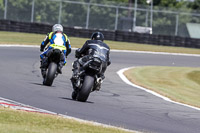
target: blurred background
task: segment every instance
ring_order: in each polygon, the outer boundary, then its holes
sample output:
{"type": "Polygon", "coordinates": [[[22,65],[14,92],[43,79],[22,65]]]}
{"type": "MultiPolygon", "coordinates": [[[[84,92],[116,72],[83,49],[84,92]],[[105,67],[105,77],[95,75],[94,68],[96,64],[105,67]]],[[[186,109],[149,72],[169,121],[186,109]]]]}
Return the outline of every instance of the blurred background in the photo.
{"type": "Polygon", "coordinates": [[[65,26],[69,27],[73,27],[87,29],[99,29],[113,31],[117,30],[122,31],[134,32],[161,35],[176,36],[194,38],[200,38],[200,13],[198,10],[200,6],[200,0],[0,0],[0,19],[5,20],[11,20],[25,22],[31,22],[44,23],[51,24],[60,23],[65,26]]]}

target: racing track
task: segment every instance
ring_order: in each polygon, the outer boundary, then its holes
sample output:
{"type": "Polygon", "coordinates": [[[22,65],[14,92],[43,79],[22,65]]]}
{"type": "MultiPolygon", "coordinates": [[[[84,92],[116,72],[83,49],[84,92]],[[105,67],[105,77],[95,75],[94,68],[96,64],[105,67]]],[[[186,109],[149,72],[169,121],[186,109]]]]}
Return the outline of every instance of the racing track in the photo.
{"type": "Polygon", "coordinates": [[[42,78],[39,69],[39,48],[7,47],[0,47],[0,74],[1,72],[0,81],[0,97],[10,99],[18,102],[54,112],[79,118],[126,128],[135,130],[162,133],[196,133],[200,132],[200,111],[165,101],[157,97],[142,90],[133,87],[123,82],[117,74],[116,72],[123,68],[135,66],[157,65],[164,66],[184,66],[199,67],[200,65],[199,57],[187,56],[164,55],[152,54],[131,53],[111,52],[112,65],[107,69],[106,78],[102,86],[102,89],[98,92],[93,92],[86,103],[79,102],[71,100],[71,95],[72,89],[70,81],[71,73],[71,64],[74,59],[74,50],[67,59],[68,63],[63,70],[63,75],[59,75],[54,82],[53,87],[47,87],[42,85],[42,78]]]}

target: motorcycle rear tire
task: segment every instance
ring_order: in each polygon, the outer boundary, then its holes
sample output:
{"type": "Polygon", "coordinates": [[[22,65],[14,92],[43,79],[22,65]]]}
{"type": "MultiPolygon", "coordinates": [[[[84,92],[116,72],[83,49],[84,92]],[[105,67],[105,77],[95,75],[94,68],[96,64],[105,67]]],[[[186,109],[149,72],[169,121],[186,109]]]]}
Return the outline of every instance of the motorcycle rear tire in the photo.
{"type": "Polygon", "coordinates": [[[82,102],[86,102],[88,98],[94,84],[94,77],[89,75],[85,75],[83,84],[80,90],[77,95],[77,99],[76,97],[77,100],[82,102]]]}
{"type": "Polygon", "coordinates": [[[43,83],[44,85],[51,86],[55,77],[55,76],[57,69],[57,64],[53,62],[52,61],[49,65],[46,76],[43,83]]]}

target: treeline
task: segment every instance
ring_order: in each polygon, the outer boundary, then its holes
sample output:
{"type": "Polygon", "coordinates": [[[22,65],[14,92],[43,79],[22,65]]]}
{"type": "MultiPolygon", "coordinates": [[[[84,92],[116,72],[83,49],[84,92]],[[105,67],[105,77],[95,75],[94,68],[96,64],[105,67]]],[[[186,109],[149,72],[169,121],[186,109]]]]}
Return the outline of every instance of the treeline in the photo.
{"type": "MultiPolygon", "coordinates": [[[[33,0],[7,0],[7,10],[6,19],[13,20],[21,21],[30,22],[32,18],[31,17],[33,14],[33,22],[49,23],[51,24],[61,22],[63,25],[72,27],[74,26],[87,27],[87,18],[88,6],[87,4],[83,5],[79,4],[73,4],[66,2],[62,2],[62,6],[60,6],[60,2],[55,0],[34,0],[34,13],[32,14],[33,0]]],[[[184,36],[188,36],[186,29],[186,23],[200,23],[199,17],[189,13],[191,13],[199,9],[200,4],[200,0],[195,0],[195,2],[187,2],[184,0],[153,0],[153,9],[161,11],[162,12],[153,12],[153,34],[171,35],[175,35],[177,28],[177,22],[178,24],[178,28],[177,35],[184,36]],[[163,12],[168,10],[177,12],[177,14],[163,12]],[[181,14],[181,12],[185,12],[189,14],[181,14]]],[[[114,30],[116,26],[116,8],[102,7],[91,5],[90,8],[90,14],[89,19],[88,28],[94,28],[103,29],[114,30]]],[[[150,27],[150,5],[146,4],[146,0],[138,0],[138,8],[149,9],[146,11],[137,10],[137,17],[136,26],[150,27]]],[[[132,26],[132,22],[134,15],[134,10],[129,9],[125,9],[119,8],[118,13],[118,21],[117,30],[123,30],[124,20],[130,21],[130,23],[126,23],[130,26],[132,26]]],[[[111,5],[117,5],[130,7],[134,7],[134,0],[72,0],[74,1],[96,3],[111,5]]],[[[0,18],[3,19],[4,17],[5,0],[0,0],[0,18]]]]}
{"type": "MultiPolygon", "coordinates": [[[[153,0],[153,4],[154,6],[167,7],[178,9],[182,9],[185,8],[195,10],[199,10],[200,8],[200,0],[153,0]]],[[[135,0],[109,0],[112,1],[120,2],[131,3],[135,3],[135,0]]],[[[137,0],[138,4],[144,5],[147,4],[147,0],[137,0]]]]}

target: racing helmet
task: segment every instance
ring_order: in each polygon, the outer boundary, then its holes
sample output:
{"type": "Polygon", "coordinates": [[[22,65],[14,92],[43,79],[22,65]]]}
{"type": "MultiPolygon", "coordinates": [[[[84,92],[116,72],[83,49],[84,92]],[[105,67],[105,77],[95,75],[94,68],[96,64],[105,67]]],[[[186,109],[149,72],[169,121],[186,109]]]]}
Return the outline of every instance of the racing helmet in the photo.
{"type": "Polygon", "coordinates": [[[55,24],[54,26],[53,24],[52,31],[55,32],[59,31],[63,32],[63,26],[60,24],[55,24]]]}
{"type": "Polygon", "coordinates": [[[96,32],[92,34],[91,39],[92,40],[99,40],[103,42],[104,40],[104,35],[100,32],[96,32]]]}

